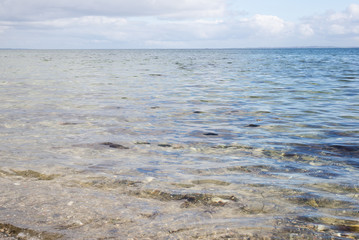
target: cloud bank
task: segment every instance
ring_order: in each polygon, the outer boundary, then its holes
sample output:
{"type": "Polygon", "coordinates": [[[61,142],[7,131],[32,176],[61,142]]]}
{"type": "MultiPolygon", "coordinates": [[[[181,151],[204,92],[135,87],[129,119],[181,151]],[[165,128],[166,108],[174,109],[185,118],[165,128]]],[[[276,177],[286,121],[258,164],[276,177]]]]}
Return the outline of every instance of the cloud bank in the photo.
{"type": "Polygon", "coordinates": [[[62,18],[66,18],[88,16],[100,16],[123,17],[150,16],[173,16],[180,15],[184,16],[188,15],[198,15],[202,17],[207,17],[212,15],[216,15],[221,12],[225,6],[225,2],[221,0],[213,0],[209,1],[201,0],[187,0],[179,1],[157,0],[138,0],[134,1],[122,0],[62,0],[53,1],[43,0],[0,0],[0,15],[2,20],[31,20],[36,21],[62,18]]]}
{"type": "Polygon", "coordinates": [[[353,4],[341,11],[329,11],[318,15],[305,17],[295,22],[291,22],[274,15],[255,14],[250,16],[244,14],[245,9],[230,9],[230,0],[187,0],[179,1],[157,0],[139,0],[135,1],[121,0],[79,0],[75,1],[65,0],[52,1],[44,0],[0,0],[0,47],[21,48],[183,48],[216,47],[222,48],[231,47],[280,47],[303,46],[335,46],[344,47],[359,46],[359,4],[353,4]]]}

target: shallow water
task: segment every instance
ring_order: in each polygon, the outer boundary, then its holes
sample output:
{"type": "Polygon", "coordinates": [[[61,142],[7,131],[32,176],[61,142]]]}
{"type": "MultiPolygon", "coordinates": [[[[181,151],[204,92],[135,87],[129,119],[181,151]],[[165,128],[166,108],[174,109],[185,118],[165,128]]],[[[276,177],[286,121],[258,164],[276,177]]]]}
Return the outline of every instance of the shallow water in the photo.
{"type": "Polygon", "coordinates": [[[19,229],[11,235],[27,238],[72,238],[76,239],[129,238],[187,239],[192,238],[260,238],[268,236],[274,239],[326,239],[330,238],[351,239],[359,237],[359,78],[358,49],[230,49],[218,50],[0,50],[0,229],[19,229]]]}

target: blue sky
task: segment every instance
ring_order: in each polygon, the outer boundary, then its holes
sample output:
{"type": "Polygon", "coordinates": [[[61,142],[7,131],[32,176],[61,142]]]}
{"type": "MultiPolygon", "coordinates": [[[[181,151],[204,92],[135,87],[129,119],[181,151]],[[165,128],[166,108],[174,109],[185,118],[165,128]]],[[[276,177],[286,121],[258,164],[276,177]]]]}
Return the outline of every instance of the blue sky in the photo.
{"type": "Polygon", "coordinates": [[[359,0],[270,0],[172,0],[59,0],[55,1],[43,0],[0,0],[0,48],[64,48],[68,49],[79,48],[233,48],[260,47],[296,47],[319,46],[359,47],[359,0]]]}

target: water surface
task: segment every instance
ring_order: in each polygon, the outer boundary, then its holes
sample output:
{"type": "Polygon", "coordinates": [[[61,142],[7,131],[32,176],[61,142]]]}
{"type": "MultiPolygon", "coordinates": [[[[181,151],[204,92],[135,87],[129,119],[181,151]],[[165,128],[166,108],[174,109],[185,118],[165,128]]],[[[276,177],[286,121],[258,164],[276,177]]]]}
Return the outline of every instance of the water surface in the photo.
{"type": "Polygon", "coordinates": [[[168,238],[172,239],[269,237],[281,239],[327,238],[348,239],[359,237],[359,80],[358,49],[229,49],[221,50],[0,50],[0,223],[20,228],[19,232],[29,238],[38,237],[89,239],[108,238],[168,238]]]}

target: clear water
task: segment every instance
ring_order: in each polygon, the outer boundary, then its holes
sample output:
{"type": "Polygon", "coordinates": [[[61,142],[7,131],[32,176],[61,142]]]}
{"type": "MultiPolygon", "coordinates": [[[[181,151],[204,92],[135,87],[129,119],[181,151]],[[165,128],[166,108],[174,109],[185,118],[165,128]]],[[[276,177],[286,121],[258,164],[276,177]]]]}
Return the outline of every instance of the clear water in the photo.
{"type": "MultiPolygon", "coordinates": [[[[111,238],[160,238],[171,239],[206,238],[210,239],[271,236],[284,239],[323,238],[359,238],[359,49],[229,49],[218,50],[1,50],[0,56],[0,222],[42,233],[58,234],[64,238],[86,239],[111,238]]],[[[31,238],[35,235],[25,231],[31,238]]]]}

